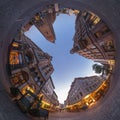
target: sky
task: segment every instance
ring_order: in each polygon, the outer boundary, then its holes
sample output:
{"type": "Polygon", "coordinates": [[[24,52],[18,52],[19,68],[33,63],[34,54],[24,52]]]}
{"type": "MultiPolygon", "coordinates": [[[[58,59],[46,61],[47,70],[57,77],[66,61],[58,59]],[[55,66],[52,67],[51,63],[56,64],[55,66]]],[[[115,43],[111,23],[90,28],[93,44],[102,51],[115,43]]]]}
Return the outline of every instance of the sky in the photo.
{"type": "Polygon", "coordinates": [[[33,42],[45,52],[47,52],[50,56],[54,57],[52,59],[52,64],[54,68],[54,71],[52,75],[52,79],[55,86],[55,91],[58,96],[58,99],[60,103],[64,103],[64,100],[66,100],[68,93],[68,92],[70,89],[71,84],[74,80],[74,78],[81,77],[83,77],[95,75],[94,71],[92,71],[92,66],[94,63],[94,62],[83,57],[75,53],[74,54],[70,54],[70,50],[72,49],[73,45],[73,38],[75,31],[75,22],[76,16],[74,15],[68,16],[70,15],[63,14],[59,14],[61,15],[57,16],[55,21],[53,25],[56,36],[56,40],[55,43],[52,43],[46,40],[40,32],[39,32],[35,26],[32,26],[29,31],[25,33],[33,42]]]}

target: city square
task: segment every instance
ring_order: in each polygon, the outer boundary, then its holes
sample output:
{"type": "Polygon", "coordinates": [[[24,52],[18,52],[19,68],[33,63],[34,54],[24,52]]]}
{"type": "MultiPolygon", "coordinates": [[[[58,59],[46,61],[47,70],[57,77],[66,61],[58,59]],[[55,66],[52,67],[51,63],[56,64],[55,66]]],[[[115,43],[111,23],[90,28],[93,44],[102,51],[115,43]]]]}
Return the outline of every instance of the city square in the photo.
{"type": "MultiPolygon", "coordinates": [[[[33,1],[29,2],[26,0],[22,1],[14,0],[12,1],[6,0],[0,2],[0,39],[0,66],[1,70],[0,75],[0,91],[1,89],[0,97],[1,95],[0,104],[1,105],[0,112],[0,120],[27,120],[31,119],[36,120],[40,119],[57,120],[94,120],[120,120],[120,104],[119,89],[120,91],[119,80],[120,77],[119,70],[120,63],[119,58],[120,37],[119,33],[120,29],[119,24],[120,19],[119,15],[120,9],[119,10],[120,2],[118,1],[108,1],[110,0],[102,1],[98,0],[89,2],[86,0],[85,1],[79,0],[80,1],[72,0],[66,1],[56,0],[46,1],[42,0],[33,1]],[[70,87],[67,94],[64,91],[65,88],[63,87],[66,82],[62,80],[63,86],[59,89],[63,89],[62,93],[57,94],[60,92],[55,90],[59,87],[59,81],[53,79],[56,79],[52,75],[56,69],[53,63],[54,57],[49,53],[45,51],[28,36],[26,36],[26,32],[30,32],[29,30],[34,26],[42,35],[46,41],[50,43],[55,45],[57,42],[57,33],[54,28],[54,24],[56,20],[62,13],[69,16],[74,15],[75,20],[75,24],[74,26],[75,32],[73,36],[73,44],[69,52],[70,56],[76,54],[94,62],[91,68],[96,74],[89,76],[74,76],[71,81],[70,87]],[[59,97],[61,94],[61,100],[63,95],[66,97],[62,104],[59,97]],[[58,81],[58,86],[56,87],[56,82],[58,81]]],[[[70,74],[68,69],[65,74],[70,74]]],[[[59,57],[62,58],[62,53],[59,57]]],[[[70,68],[75,71],[73,67],[70,68]]],[[[72,66],[70,63],[68,66],[72,66]]]]}

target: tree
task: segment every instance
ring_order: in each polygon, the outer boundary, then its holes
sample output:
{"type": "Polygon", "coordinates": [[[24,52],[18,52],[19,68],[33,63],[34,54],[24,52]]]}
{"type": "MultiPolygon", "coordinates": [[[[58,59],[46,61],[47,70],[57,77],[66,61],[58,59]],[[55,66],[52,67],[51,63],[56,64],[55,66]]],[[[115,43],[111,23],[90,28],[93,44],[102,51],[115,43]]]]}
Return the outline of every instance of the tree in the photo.
{"type": "Polygon", "coordinates": [[[106,74],[110,73],[110,65],[108,64],[98,65],[100,64],[94,64],[92,67],[95,72],[96,73],[104,75],[104,74],[108,75],[106,74]]]}

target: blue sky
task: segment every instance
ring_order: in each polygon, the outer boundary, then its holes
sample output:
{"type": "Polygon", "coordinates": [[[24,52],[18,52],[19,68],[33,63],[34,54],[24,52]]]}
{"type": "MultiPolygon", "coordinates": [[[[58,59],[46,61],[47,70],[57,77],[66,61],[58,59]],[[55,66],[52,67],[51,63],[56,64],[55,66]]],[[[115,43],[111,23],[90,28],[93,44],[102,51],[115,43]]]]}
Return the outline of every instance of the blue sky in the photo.
{"type": "Polygon", "coordinates": [[[64,103],[64,101],[66,98],[68,94],[68,92],[70,88],[71,83],[73,82],[74,78],[78,77],[82,77],[95,75],[95,74],[92,70],[92,66],[94,63],[94,62],[83,57],[77,54],[70,54],[70,50],[72,49],[73,45],[73,38],[75,31],[75,20],[76,16],[74,15],[71,16],[63,14],[59,14],[61,15],[57,16],[56,20],[53,25],[55,32],[56,36],[56,40],[55,43],[51,43],[47,41],[37,29],[35,26],[32,26],[30,30],[25,34],[34,42],[45,52],[46,52],[53,57],[52,62],[53,66],[55,70],[52,75],[53,82],[55,86],[55,92],[57,93],[60,103],[64,103]]]}

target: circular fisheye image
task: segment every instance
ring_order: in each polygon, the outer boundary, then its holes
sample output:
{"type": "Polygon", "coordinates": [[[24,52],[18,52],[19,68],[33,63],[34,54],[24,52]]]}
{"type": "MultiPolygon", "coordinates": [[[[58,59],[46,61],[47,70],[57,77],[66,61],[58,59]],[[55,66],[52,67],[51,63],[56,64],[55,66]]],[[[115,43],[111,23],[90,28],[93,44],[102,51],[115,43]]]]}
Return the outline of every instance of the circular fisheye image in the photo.
{"type": "MultiPolygon", "coordinates": [[[[57,120],[61,119],[66,120],[77,120],[86,118],[97,111],[101,110],[103,106],[106,106],[109,96],[113,94],[111,88],[115,76],[115,72],[117,60],[116,43],[116,37],[110,24],[105,21],[104,17],[100,17],[101,14],[94,13],[92,9],[80,9],[73,7],[66,7],[62,4],[53,2],[53,3],[45,4],[43,8],[39,10],[36,7],[35,14],[33,11],[32,14],[33,15],[28,21],[21,17],[15,21],[21,22],[21,28],[20,25],[11,41],[9,41],[7,58],[5,58],[6,66],[6,73],[7,79],[5,85],[9,84],[7,92],[10,100],[20,114],[24,115],[26,120],[28,119],[37,120],[35,119],[53,120],[57,120]],[[23,25],[22,21],[24,20],[23,25]]],[[[99,118],[104,113],[100,113],[99,118]]],[[[0,63],[0,67],[2,66],[0,63]]],[[[95,119],[97,118],[95,115],[95,119]]]]}

